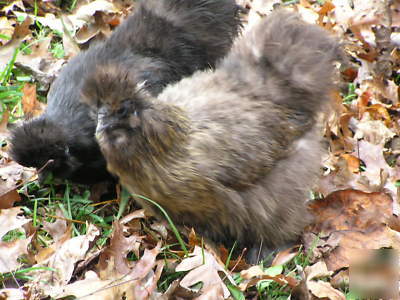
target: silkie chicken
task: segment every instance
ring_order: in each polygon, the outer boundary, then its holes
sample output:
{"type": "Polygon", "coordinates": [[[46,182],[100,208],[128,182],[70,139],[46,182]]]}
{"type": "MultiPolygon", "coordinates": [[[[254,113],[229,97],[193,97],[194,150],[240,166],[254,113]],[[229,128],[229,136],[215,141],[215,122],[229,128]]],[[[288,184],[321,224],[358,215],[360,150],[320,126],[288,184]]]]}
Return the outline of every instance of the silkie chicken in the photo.
{"type": "MultiPolygon", "coordinates": [[[[228,55],[218,63],[214,71],[202,71],[169,86],[156,98],[145,89],[145,82],[126,65],[108,64],[100,65],[84,79],[82,98],[98,117],[96,136],[110,172],[118,176],[121,182],[131,193],[148,197],[161,205],[177,225],[192,227],[211,241],[228,245],[235,241],[249,250],[247,256],[250,262],[257,262],[259,250],[262,258],[272,250],[294,242],[310,219],[305,203],[306,194],[318,173],[323,150],[322,137],[316,116],[326,110],[330,91],[333,87],[332,78],[335,62],[341,54],[339,42],[318,26],[304,23],[296,14],[278,9],[237,39],[228,55]]],[[[141,198],[137,198],[141,205],[159,215],[157,209],[141,198]]]]}

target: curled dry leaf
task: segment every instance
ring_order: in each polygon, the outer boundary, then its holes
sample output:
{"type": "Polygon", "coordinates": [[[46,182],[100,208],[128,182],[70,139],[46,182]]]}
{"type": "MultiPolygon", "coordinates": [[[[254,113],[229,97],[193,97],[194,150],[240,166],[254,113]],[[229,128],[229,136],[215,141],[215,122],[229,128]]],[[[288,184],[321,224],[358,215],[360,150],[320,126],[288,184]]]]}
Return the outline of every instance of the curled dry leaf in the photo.
{"type": "MultiPolygon", "coordinates": [[[[382,120],[373,120],[369,113],[364,113],[363,118],[359,121],[355,120],[354,124],[355,128],[352,129],[355,131],[354,138],[356,139],[360,139],[364,138],[364,140],[370,143],[382,146],[397,134],[390,129],[389,129],[382,120]]],[[[384,109],[386,112],[387,114],[387,109],[384,109]]]]}
{"type": "Polygon", "coordinates": [[[138,209],[140,210],[136,210],[131,213],[120,219],[120,223],[125,225],[125,230],[130,233],[140,232],[142,229],[142,225],[140,219],[143,219],[147,217],[146,213],[144,209],[138,209]]]}
{"type": "MultiPolygon", "coordinates": [[[[201,242],[201,238],[197,236],[195,231],[194,228],[191,228],[191,229],[188,236],[188,243],[191,248],[194,248],[196,246],[201,246],[202,240],[201,242]]],[[[226,252],[228,251],[225,248],[226,252]]]]}
{"type": "Polygon", "coordinates": [[[14,53],[24,39],[31,35],[31,31],[28,27],[33,23],[33,19],[29,17],[27,17],[21,24],[17,24],[14,31],[10,41],[5,45],[0,48],[0,70],[3,70],[10,61],[14,54],[14,53]]]}
{"type": "Polygon", "coordinates": [[[322,298],[326,298],[334,300],[345,300],[346,298],[343,293],[333,288],[329,282],[325,282],[317,279],[331,276],[333,272],[328,271],[326,264],[321,261],[311,266],[307,266],[304,271],[306,275],[306,285],[308,289],[315,296],[322,298]]]}
{"type": "MultiPolygon", "coordinates": [[[[61,218],[57,218],[54,222],[50,223],[52,222],[43,221],[43,229],[47,231],[51,236],[55,242],[62,240],[62,239],[67,231],[67,221],[61,218]]],[[[63,215],[62,211],[59,209],[57,209],[55,214],[59,217],[62,217],[63,215]]]]}
{"type": "Polygon", "coordinates": [[[156,233],[158,233],[163,240],[167,240],[168,235],[167,224],[163,221],[159,222],[155,222],[150,225],[151,229],[156,233]]]}
{"type": "Polygon", "coordinates": [[[156,298],[149,298],[156,295],[156,286],[163,268],[163,261],[155,262],[160,249],[159,245],[151,250],[146,249],[143,256],[135,265],[129,273],[123,274],[119,274],[116,270],[114,263],[114,256],[108,260],[107,269],[100,270],[100,276],[93,271],[86,272],[84,279],[65,286],[62,293],[57,297],[64,297],[72,295],[78,298],[82,298],[90,300],[104,299],[109,300],[125,299],[129,300],[148,299],[158,299],[156,298]],[[157,270],[153,271],[154,267],[157,270]]]}
{"type": "Polygon", "coordinates": [[[12,230],[18,229],[22,228],[22,226],[30,222],[31,220],[19,215],[22,213],[21,207],[16,207],[12,208],[6,209],[1,209],[0,212],[0,241],[6,233],[12,230]]]}
{"type": "Polygon", "coordinates": [[[345,159],[346,163],[347,163],[348,171],[354,173],[359,173],[360,169],[360,160],[356,157],[353,155],[345,153],[340,156],[344,159],[345,159]]]}
{"type": "MultiPolygon", "coordinates": [[[[281,274],[282,268],[277,272],[272,272],[276,274],[269,274],[265,271],[258,265],[257,265],[249,268],[249,269],[241,271],[240,275],[245,280],[239,284],[240,290],[244,291],[250,287],[255,286],[259,281],[266,280],[271,280],[283,286],[289,285],[290,289],[296,287],[299,283],[295,278],[281,274]]],[[[267,271],[269,270],[272,268],[268,268],[267,271]]]]}
{"type": "Polygon", "coordinates": [[[144,209],[140,209],[136,210],[131,213],[130,213],[122,218],[121,217],[120,223],[122,224],[126,224],[135,219],[142,218],[146,218],[146,214],[144,209]]]}
{"type": "Polygon", "coordinates": [[[310,290],[312,294],[319,298],[326,298],[332,300],[345,300],[346,298],[344,294],[338,290],[334,288],[327,282],[321,281],[322,280],[315,282],[316,281],[311,281],[307,283],[307,286],[309,290],[310,290]]]}
{"type": "Polygon", "coordinates": [[[93,225],[90,224],[87,228],[87,233],[67,240],[59,246],[56,252],[47,259],[39,264],[35,265],[35,267],[47,267],[55,269],[55,271],[45,270],[38,272],[32,271],[31,275],[35,279],[27,285],[33,285],[37,288],[41,289],[46,295],[55,296],[61,293],[73,274],[75,263],[85,258],[88,253],[89,247],[91,244],[100,233],[98,229],[93,225]]]}
{"type": "MultiPolygon", "coordinates": [[[[232,272],[239,272],[247,269],[251,266],[245,261],[244,254],[246,250],[244,249],[243,249],[241,254],[236,258],[231,257],[227,268],[232,272]]],[[[221,261],[225,262],[228,261],[229,256],[229,252],[225,247],[221,246],[219,248],[219,254],[221,261]]],[[[197,245],[200,246],[201,244],[201,240],[197,245]]],[[[189,245],[191,245],[190,242],[189,245]]]]}
{"type": "Polygon", "coordinates": [[[118,12],[112,1],[102,0],[96,0],[88,3],[83,2],[78,5],[76,10],[73,15],[68,16],[71,22],[75,27],[75,28],[79,28],[83,27],[86,23],[90,23],[93,19],[96,12],[114,13],[118,12]]]}
{"type": "Polygon", "coordinates": [[[7,191],[1,195],[0,196],[0,209],[6,209],[11,208],[13,207],[15,202],[17,202],[21,200],[21,198],[17,190],[16,189],[12,189],[12,190],[7,191]]]}
{"type": "MultiPolygon", "coordinates": [[[[81,21],[79,22],[79,26],[74,26],[73,22],[69,18],[69,16],[63,15],[57,16],[52,13],[47,13],[43,16],[33,16],[27,13],[15,12],[16,16],[20,18],[24,18],[28,16],[35,19],[43,25],[49,27],[53,31],[60,33],[62,33],[64,52],[66,57],[71,58],[79,52],[79,48],[74,40],[72,35],[76,30],[76,29],[83,25],[81,21]]],[[[28,61],[25,61],[23,64],[27,65],[28,61]]],[[[48,56],[49,53],[42,54],[48,56]]]]}
{"type": "Polygon", "coordinates": [[[111,33],[110,25],[104,22],[103,15],[101,14],[96,13],[94,17],[94,22],[85,25],[79,29],[75,36],[75,39],[78,44],[83,44],[87,42],[91,39],[96,36],[98,36],[101,38],[108,37],[111,33]]]}
{"type": "Polygon", "coordinates": [[[110,257],[113,257],[114,261],[114,265],[115,269],[118,274],[125,274],[130,272],[132,266],[129,262],[127,258],[127,254],[132,251],[134,252],[137,257],[139,257],[139,248],[142,238],[135,234],[131,234],[130,236],[126,237],[124,233],[126,232],[126,227],[116,220],[113,224],[113,232],[110,240],[110,244],[103,252],[100,256],[99,263],[99,269],[106,269],[110,257]]]}
{"type": "Polygon", "coordinates": [[[264,272],[260,265],[254,265],[256,266],[252,266],[246,270],[244,270],[240,273],[242,278],[247,279],[251,279],[255,277],[264,275],[264,272]]]}
{"type": "MultiPolygon", "coordinates": [[[[40,264],[46,262],[67,240],[71,239],[72,235],[72,225],[70,224],[65,230],[62,234],[58,239],[54,239],[54,243],[53,243],[49,246],[45,248],[39,247],[37,246],[35,257],[34,257],[37,264],[40,264]]],[[[36,243],[35,246],[37,245],[36,243]]]]}
{"type": "Polygon", "coordinates": [[[392,218],[392,201],[391,197],[383,193],[369,193],[353,190],[345,190],[332,193],[325,199],[316,201],[310,206],[315,216],[315,223],[307,229],[304,236],[306,249],[310,248],[315,241],[315,237],[319,235],[320,239],[313,253],[320,257],[326,257],[325,261],[329,270],[334,271],[349,266],[350,258],[354,251],[361,249],[378,249],[382,247],[392,247],[396,249],[400,249],[400,239],[397,233],[389,228],[388,224],[392,218]]]}
{"type": "Polygon", "coordinates": [[[202,291],[208,290],[212,286],[216,284],[220,285],[223,290],[224,298],[227,298],[230,294],[228,289],[220,277],[219,272],[223,273],[230,282],[235,285],[235,284],[229,273],[220,264],[212,254],[211,254],[205,249],[195,246],[193,253],[188,257],[184,259],[176,268],[176,271],[189,271],[181,281],[180,284],[185,288],[189,289],[197,283],[202,282],[203,284],[202,291]]]}
{"type": "Polygon", "coordinates": [[[6,254],[8,255],[0,255],[0,273],[5,273],[9,272],[14,271],[19,268],[22,264],[17,260],[20,256],[28,253],[28,246],[31,242],[33,235],[25,239],[17,239],[11,242],[4,242],[0,241],[0,253],[6,254]]]}
{"type": "Polygon", "coordinates": [[[142,279],[145,278],[148,273],[152,269],[153,269],[156,264],[156,258],[160,251],[161,246],[160,242],[157,246],[150,250],[149,249],[145,249],[145,251],[143,255],[140,260],[136,263],[130,274],[134,278],[142,279]]]}
{"type": "Polygon", "coordinates": [[[389,166],[384,157],[382,144],[376,145],[361,139],[355,146],[353,154],[342,154],[335,164],[335,170],[322,178],[319,183],[318,191],[325,195],[339,189],[354,189],[366,192],[373,192],[384,191],[390,193],[393,199],[397,199],[397,189],[396,182],[400,177],[398,166],[394,167],[389,166]],[[355,173],[357,163],[357,159],[363,162],[365,166],[361,172],[355,173]]]}
{"type": "MultiPolygon", "coordinates": [[[[48,88],[49,86],[58,74],[66,60],[62,59],[57,59],[53,57],[49,50],[50,45],[51,41],[51,34],[49,36],[43,39],[36,42],[31,46],[31,50],[32,50],[30,54],[24,54],[20,53],[16,58],[15,65],[28,73],[31,73],[35,78],[44,88],[48,88]]],[[[39,110],[44,108],[40,107],[39,110]]]]}
{"type": "Polygon", "coordinates": [[[97,274],[93,271],[86,271],[84,279],[75,282],[67,285],[63,288],[63,292],[57,296],[61,297],[74,296],[78,298],[81,297],[86,297],[83,299],[92,300],[96,300],[100,299],[109,300],[114,300],[119,294],[115,289],[111,287],[114,282],[114,279],[105,280],[101,280],[97,274]]]}
{"type": "Polygon", "coordinates": [[[0,121],[0,132],[2,135],[6,133],[7,131],[7,126],[9,118],[9,112],[8,110],[4,110],[6,111],[2,112],[2,117],[0,121]]]}
{"type": "Polygon", "coordinates": [[[163,299],[193,299],[197,296],[200,296],[201,292],[195,292],[191,290],[187,289],[183,287],[179,284],[179,280],[174,280],[163,295],[164,298],[160,298],[163,299]]]}
{"type": "Polygon", "coordinates": [[[1,46],[7,43],[12,36],[15,29],[13,25],[15,25],[15,23],[12,19],[8,19],[8,18],[4,16],[5,17],[0,17],[0,44],[1,46]]]}
{"type": "Polygon", "coordinates": [[[297,245],[295,246],[294,246],[285,250],[281,251],[276,255],[271,264],[271,266],[283,265],[289,262],[298,254],[299,248],[301,246],[297,245]]]}
{"type": "Polygon", "coordinates": [[[362,189],[364,191],[384,191],[389,192],[394,199],[398,199],[397,191],[396,182],[400,177],[399,169],[398,166],[394,167],[390,167],[386,161],[383,155],[383,150],[382,145],[375,145],[368,142],[362,139],[358,144],[359,155],[360,159],[364,162],[366,166],[365,170],[361,176],[365,178],[366,183],[362,189]]]}
{"type": "Polygon", "coordinates": [[[18,258],[22,255],[27,253],[27,247],[30,243],[33,235],[32,235],[26,239],[17,239],[11,242],[5,242],[1,241],[5,234],[12,230],[19,229],[26,231],[21,227],[31,221],[31,220],[19,215],[23,212],[20,207],[16,207],[8,209],[0,209],[0,253],[7,253],[7,255],[0,255],[0,273],[3,273],[13,271],[20,267],[20,262],[18,262],[18,258]]]}
{"type": "Polygon", "coordinates": [[[28,224],[31,220],[19,215],[23,212],[20,207],[16,207],[8,209],[0,209],[0,253],[7,253],[7,255],[0,255],[0,273],[8,272],[13,271],[19,268],[21,264],[18,259],[21,255],[28,254],[28,246],[31,242],[33,236],[35,232],[34,230],[28,230],[24,225],[28,224]],[[16,239],[12,242],[8,242],[2,241],[3,238],[9,231],[17,229],[25,233],[25,235],[29,235],[29,237],[25,239],[16,239]]]}
{"type": "Polygon", "coordinates": [[[23,95],[21,101],[24,113],[27,119],[38,116],[38,115],[42,114],[44,105],[43,105],[37,100],[36,89],[36,85],[34,84],[25,83],[22,90],[23,95]]]}
{"type": "Polygon", "coordinates": [[[0,208],[9,208],[13,206],[14,202],[19,201],[20,197],[16,190],[18,186],[21,182],[25,182],[33,179],[36,175],[36,171],[31,168],[26,168],[12,161],[7,161],[9,160],[4,158],[0,160],[0,208]]]}
{"type": "Polygon", "coordinates": [[[326,265],[323,261],[319,261],[311,266],[307,266],[304,271],[306,276],[306,279],[309,280],[318,279],[323,277],[327,277],[331,275],[332,275],[333,272],[328,270],[326,265]]]}
{"type": "Polygon", "coordinates": [[[154,299],[158,299],[160,295],[157,291],[157,284],[159,279],[160,279],[164,266],[164,262],[159,260],[156,264],[156,269],[153,273],[153,271],[149,272],[143,280],[139,283],[135,284],[134,291],[135,298],[133,299],[149,299],[152,295],[154,299]]]}
{"type": "Polygon", "coordinates": [[[322,6],[317,12],[319,16],[317,22],[317,24],[327,29],[331,29],[332,25],[329,23],[325,23],[325,21],[330,13],[335,9],[335,5],[330,1],[326,1],[322,6]]]}

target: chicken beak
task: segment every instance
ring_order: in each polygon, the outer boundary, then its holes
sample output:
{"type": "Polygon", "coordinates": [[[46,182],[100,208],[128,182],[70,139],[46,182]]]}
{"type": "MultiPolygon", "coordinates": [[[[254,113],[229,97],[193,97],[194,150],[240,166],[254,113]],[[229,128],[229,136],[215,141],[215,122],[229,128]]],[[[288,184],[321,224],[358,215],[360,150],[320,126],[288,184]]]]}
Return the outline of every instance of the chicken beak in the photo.
{"type": "Polygon", "coordinates": [[[105,117],[99,115],[96,130],[96,137],[100,135],[104,134],[104,132],[109,131],[115,129],[118,125],[120,121],[118,118],[110,116],[105,117]]]}

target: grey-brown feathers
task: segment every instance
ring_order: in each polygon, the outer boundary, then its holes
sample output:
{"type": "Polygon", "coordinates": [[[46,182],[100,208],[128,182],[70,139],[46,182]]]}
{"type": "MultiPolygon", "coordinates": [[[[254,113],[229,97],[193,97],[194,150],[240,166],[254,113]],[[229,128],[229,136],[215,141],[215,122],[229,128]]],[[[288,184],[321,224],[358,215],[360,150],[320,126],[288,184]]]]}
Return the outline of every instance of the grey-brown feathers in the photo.
{"type": "MultiPolygon", "coordinates": [[[[252,249],[250,255],[262,244],[267,248],[277,247],[296,238],[309,219],[305,204],[306,194],[318,171],[322,151],[321,138],[314,116],[323,109],[323,103],[328,100],[334,61],[339,48],[335,40],[320,28],[303,23],[296,15],[282,11],[272,14],[237,40],[227,57],[216,66],[216,70],[199,72],[168,87],[157,97],[133,94],[128,100],[120,101],[125,95],[125,91],[118,87],[99,98],[102,128],[97,128],[100,146],[109,168],[132,193],[144,195],[160,203],[176,223],[181,225],[194,226],[196,230],[217,242],[227,242],[237,240],[241,245],[252,249]],[[116,132],[119,140],[124,142],[123,147],[116,147],[114,141],[116,132]],[[141,120],[133,126],[129,121],[133,114],[141,120]],[[110,96],[116,108],[108,108],[110,96]],[[115,118],[117,108],[124,112],[115,118]],[[115,95],[115,91],[120,91],[124,96],[115,95]]],[[[129,82],[130,88],[125,86],[128,82],[118,82],[126,90],[135,87],[136,82],[129,82]]],[[[95,99],[95,85],[87,95],[95,99]]],[[[91,81],[98,75],[94,72],[87,80],[91,81]]],[[[147,202],[141,201],[149,209],[154,209],[147,202]]],[[[122,74],[126,72],[122,66],[117,70],[122,74]]]]}

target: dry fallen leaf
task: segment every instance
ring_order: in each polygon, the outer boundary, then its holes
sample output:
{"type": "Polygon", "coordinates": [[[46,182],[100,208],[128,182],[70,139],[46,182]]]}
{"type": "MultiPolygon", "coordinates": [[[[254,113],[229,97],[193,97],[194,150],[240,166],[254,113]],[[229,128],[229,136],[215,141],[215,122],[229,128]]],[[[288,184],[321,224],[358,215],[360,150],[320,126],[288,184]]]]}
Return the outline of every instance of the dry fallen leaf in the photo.
{"type": "Polygon", "coordinates": [[[142,238],[137,235],[133,234],[129,236],[125,236],[126,228],[124,225],[117,221],[113,223],[113,232],[110,240],[110,244],[100,256],[99,261],[99,269],[106,269],[106,266],[110,257],[113,257],[114,263],[115,271],[120,274],[126,274],[131,270],[132,264],[128,262],[127,255],[129,252],[133,251],[138,258],[139,256],[139,249],[140,243],[142,238]]]}
{"type": "Polygon", "coordinates": [[[31,242],[33,235],[25,239],[17,239],[11,242],[4,242],[0,241],[0,252],[8,255],[0,255],[0,273],[5,273],[9,272],[14,271],[21,267],[21,262],[17,260],[20,256],[28,253],[28,246],[31,242]]]}
{"type": "Polygon", "coordinates": [[[14,32],[15,28],[13,25],[15,25],[15,21],[6,17],[0,17],[0,45],[5,45],[11,38],[14,32]]]}
{"type": "Polygon", "coordinates": [[[75,10],[74,14],[68,16],[71,22],[75,27],[77,29],[82,27],[86,24],[92,22],[94,18],[95,12],[116,13],[117,9],[111,1],[103,0],[96,0],[88,3],[83,2],[79,3],[76,10],[75,10]]]}
{"type": "Polygon", "coordinates": [[[19,183],[24,182],[30,179],[35,175],[36,171],[30,168],[26,168],[14,162],[3,158],[4,159],[0,159],[0,208],[9,208],[13,206],[14,202],[19,201],[20,197],[16,191],[16,189],[19,183]]]}
{"type": "Polygon", "coordinates": [[[104,269],[99,269],[99,275],[92,271],[86,272],[85,279],[77,281],[71,284],[64,286],[63,291],[58,297],[65,297],[71,295],[78,297],[83,297],[90,300],[105,299],[115,300],[123,298],[128,300],[147,299],[155,294],[156,285],[163,269],[163,261],[156,262],[156,257],[160,250],[160,245],[157,246],[151,250],[146,249],[143,255],[126,274],[122,274],[117,271],[114,262],[114,256],[109,257],[104,269]]]}
{"type": "Polygon", "coordinates": [[[356,157],[353,155],[345,153],[340,156],[345,159],[347,163],[348,170],[353,173],[359,173],[360,171],[360,160],[356,157]]]}
{"type": "Polygon", "coordinates": [[[328,266],[329,270],[334,271],[349,266],[350,259],[354,251],[361,249],[378,249],[382,247],[392,247],[396,249],[400,249],[400,237],[388,226],[392,217],[392,199],[388,195],[381,193],[369,193],[353,190],[346,190],[333,193],[323,200],[317,200],[311,207],[316,219],[313,225],[308,228],[304,237],[306,248],[309,248],[315,241],[315,237],[319,235],[320,239],[313,251],[316,257],[325,257],[325,261],[328,266]]]}
{"type": "Polygon", "coordinates": [[[292,288],[296,287],[299,283],[296,279],[290,276],[286,276],[282,274],[283,268],[278,266],[274,266],[269,268],[265,270],[258,265],[249,268],[240,272],[241,277],[244,279],[239,285],[240,290],[244,291],[250,287],[255,286],[259,282],[265,280],[270,280],[275,282],[283,286],[288,286],[292,288]]]}
{"type": "Polygon", "coordinates": [[[25,83],[22,90],[23,95],[21,101],[25,117],[28,119],[41,115],[43,111],[44,105],[37,100],[36,91],[36,85],[34,84],[25,83]]]}
{"type": "Polygon", "coordinates": [[[314,296],[321,298],[326,298],[334,300],[345,300],[346,298],[344,294],[338,290],[334,289],[329,282],[325,282],[321,280],[314,280],[325,277],[329,277],[333,272],[328,271],[325,262],[318,262],[311,266],[307,266],[304,271],[306,275],[306,286],[314,296]]]}
{"type": "Polygon", "coordinates": [[[0,241],[6,233],[12,230],[18,229],[20,228],[25,224],[29,223],[30,221],[31,220],[19,215],[23,213],[20,207],[12,207],[14,208],[4,209],[0,209],[0,241]]]}
{"type": "Polygon", "coordinates": [[[333,288],[328,282],[325,282],[321,280],[317,281],[311,281],[307,283],[307,286],[309,290],[310,290],[312,294],[319,298],[326,298],[332,300],[345,300],[346,298],[344,294],[338,290],[333,288]]]}
{"type": "MultiPolygon", "coordinates": [[[[47,231],[51,236],[55,242],[56,242],[62,239],[67,231],[67,223],[64,219],[60,218],[58,218],[52,223],[45,221],[43,221],[42,226],[43,224],[43,229],[47,231]]],[[[59,209],[57,209],[55,215],[59,217],[62,217],[63,215],[62,211],[59,209]]]]}
{"type": "Polygon", "coordinates": [[[9,4],[3,7],[1,10],[2,11],[6,14],[8,14],[16,8],[18,8],[24,11],[25,11],[25,7],[22,0],[14,0],[9,4]]]}
{"type": "Polygon", "coordinates": [[[31,277],[32,275],[35,279],[29,283],[29,285],[35,285],[35,287],[43,290],[48,295],[52,295],[54,296],[60,294],[71,278],[76,262],[84,259],[88,252],[89,246],[100,233],[99,231],[95,226],[90,224],[87,228],[87,233],[84,235],[77,236],[67,240],[60,244],[56,251],[47,259],[34,266],[37,267],[47,267],[55,269],[55,271],[48,270],[44,270],[40,272],[32,272],[31,277]]]}
{"type": "Polygon", "coordinates": [[[20,289],[14,288],[11,288],[7,289],[0,289],[0,299],[7,299],[18,300],[22,300],[26,299],[26,295],[25,290],[24,292],[22,288],[20,289]]]}
{"type": "Polygon", "coordinates": [[[3,70],[5,67],[10,61],[14,54],[14,53],[24,39],[31,35],[31,31],[29,27],[33,22],[32,18],[28,17],[24,20],[24,22],[15,26],[15,29],[12,36],[10,41],[0,48],[0,70],[3,70]]]}
{"type": "Polygon", "coordinates": [[[297,246],[294,246],[285,250],[281,251],[276,255],[271,264],[271,266],[283,265],[289,262],[298,254],[299,250],[299,245],[295,245],[297,246]]]}
{"type": "Polygon", "coordinates": [[[2,115],[2,118],[0,122],[0,133],[4,134],[7,130],[7,126],[9,117],[9,111],[7,110],[5,110],[2,115]]]}
{"type": "Polygon", "coordinates": [[[0,253],[7,253],[7,255],[5,256],[0,255],[0,273],[4,273],[8,272],[13,271],[19,268],[21,264],[18,260],[19,257],[24,254],[27,254],[27,246],[31,243],[32,235],[26,239],[17,239],[11,242],[7,242],[1,241],[5,234],[12,230],[20,229],[25,232],[22,226],[30,222],[31,220],[19,215],[23,212],[20,207],[15,207],[8,209],[0,209],[0,253]]]}
{"type": "Polygon", "coordinates": [[[132,272],[124,275],[118,274],[113,271],[114,270],[113,258],[109,262],[107,276],[102,275],[106,278],[102,279],[93,271],[86,272],[84,279],[65,286],[62,294],[59,294],[58,297],[64,297],[72,295],[76,297],[91,300],[103,299],[108,300],[115,300],[124,299],[128,300],[147,299],[157,299],[160,297],[152,297],[157,294],[155,289],[163,268],[163,262],[155,263],[155,257],[158,253],[158,249],[153,251],[147,251],[142,258],[138,261],[137,266],[132,269],[132,272]],[[141,269],[145,264],[147,268],[138,272],[137,269],[141,269]],[[151,271],[156,266],[156,272],[151,271]],[[140,273],[140,277],[136,276],[140,273]],[[147,261],[143,264],[143,261],[147,261]]]}
{"type": "Polygon", "coordinates": [[[235,284],[232,278],[220,263],[215,259],[213,255],[206,250],[196,246],[193,252],[190,256],[186,258],[176,267],[176,271],[189,271],[181,281],[180,284],[185,288],[189,289],[197,283],[202,282],[203,284],[202,291],[209,290],[210,286],[215,286],[213,287],[218,288],[214,285],[217,284],[223,289],[224,298],[227,298],[230,294],[228,289],[222,280],[218,273],[222,272],[232,284],[235,284]]]}
{"type": "MultiPolygon", "coordinates": [[[[248,269],[251,266],[245,261],[244,252],[245,254],[245,249],[243,249],[242,253],[236,258],[230,257],[228,266],[226,267],[232,272],[237,272],[248,269]]],[[[228,261],[228,260],[230,253],[225,247],[221,245],[219,248],[219,254],[220,260],[224,262],[228,261]]],[[[189,235],[189,245],[193,247],[196,245],[201,246],[201,240],[199,239],[197,240],[197,244],[190,244],[196,242],[193,240],[191,241],[189,235]]]]}
{"type": "MultiPolygon", "coordinates": [[[[19,54],[16,59],[15,65],[26,72],[31,73],[34,77],[44,88],[48,88],[60,71],[65,61],[64,59],[57,59],[53,57],[49,50],[50,45],[51,41],[51,35],[36,42],[32,45],[30,54],[19,54]]],[[[39,109],[43,109],[41,106],[39,109]]]]}
{"type": "Polygon", "coordinates": [[[21,199],[21,198],[17,190],[15,189],[13,189],[0,195],[0,209],[5,209],[13,207],[15,202],[19,202],[21,199]]]}

